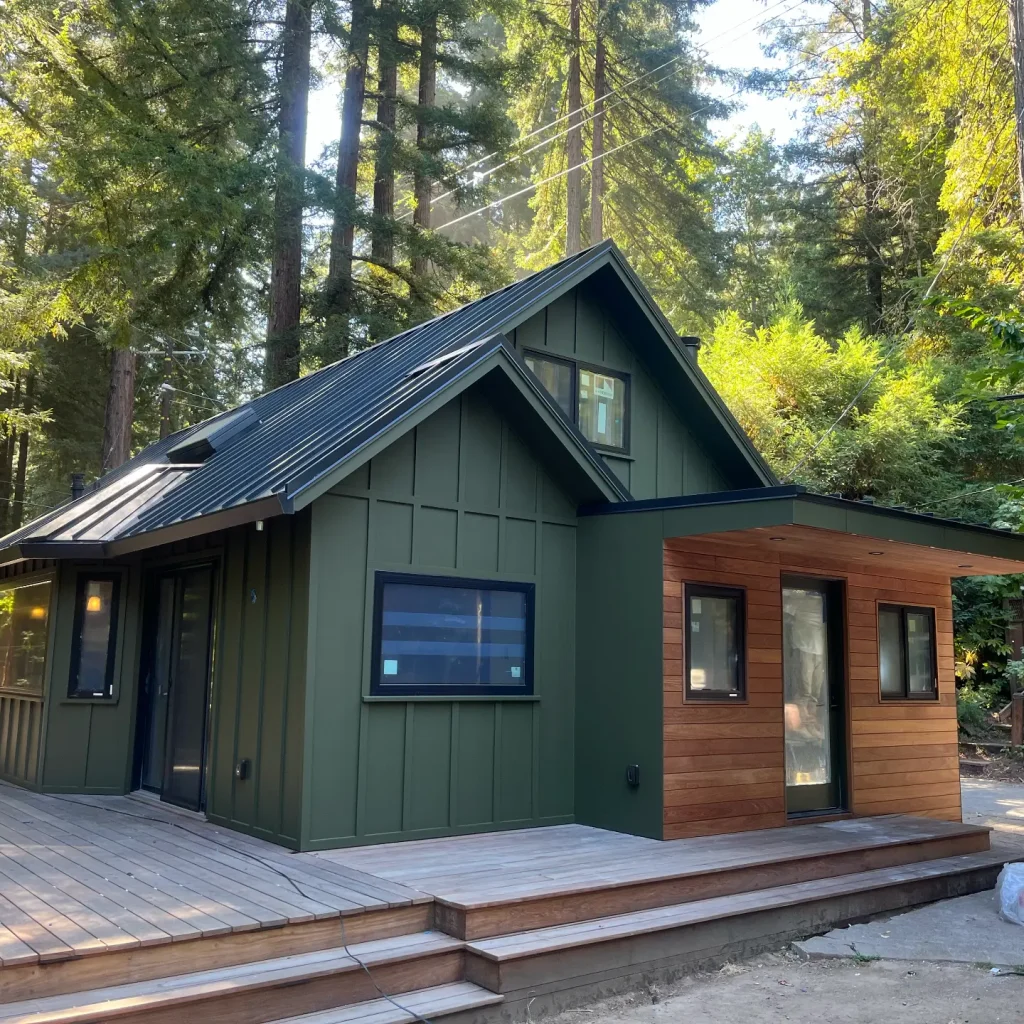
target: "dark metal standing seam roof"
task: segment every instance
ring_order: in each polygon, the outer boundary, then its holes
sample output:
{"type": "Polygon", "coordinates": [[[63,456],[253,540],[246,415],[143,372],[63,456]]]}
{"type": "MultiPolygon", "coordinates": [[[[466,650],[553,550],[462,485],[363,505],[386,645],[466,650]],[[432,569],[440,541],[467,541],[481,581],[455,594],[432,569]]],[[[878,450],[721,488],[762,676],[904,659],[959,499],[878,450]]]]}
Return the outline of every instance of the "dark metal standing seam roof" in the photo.
{"type": "MultiPolygon", "coordinates": [[[[605,241],[529,277],[256,398],[245,407],[255,413],[254,422],[197,466],[189,468],[169,462],[168,452],[201,430],[207,436],[216,424],[238,414],[234,409],[151,445],[124,466],[102,478],[81,499],[40,518],[0,540],[0,551],[33,541],[98,541],[129,537],[256,502],[277,499],[281,511],[291,511],[291,501],[357,448],[353,442],[386,428],[401,407],[426,389],[439,387],[455,357],[468,347],[523,319],[523,314],[560,288],[573,285],[613,257],[638,289],[642,287],[612,243],[605,241]]],[[[596,453],[583,442],[601,473],[615,479],[596,453]]],[[[631,496],[615,481],[623,500],[631,496]]]]}

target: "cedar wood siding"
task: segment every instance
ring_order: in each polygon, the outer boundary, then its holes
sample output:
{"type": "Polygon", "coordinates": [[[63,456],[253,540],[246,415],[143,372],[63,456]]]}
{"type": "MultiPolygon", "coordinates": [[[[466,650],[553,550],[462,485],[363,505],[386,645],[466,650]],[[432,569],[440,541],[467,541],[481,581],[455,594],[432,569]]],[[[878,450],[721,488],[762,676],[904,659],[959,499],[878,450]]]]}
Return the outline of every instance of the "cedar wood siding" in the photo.
{"type": "Polygon", "coordinates": [[[572,359],[629,374],[630,448],[627,458],[604,453],[603,457],[636,500],[723,490],[740,485],[724,477],[694,435],[627,342],[628,327],[606,309],[592,286],[582,285],[560,297],[507,334],[520,354],[531,350],[572,359]]]}
{"type": "Polygon", "coordinates": [[[573,748],[576,503],[555,483],[476,387],[470,389],[391,444],[385,451],[313,503],[304,848],[320,848],[566,822],[573,817],[573,748]],[[369,698],[374,574],[379,570],[536,583],[534,698],[369,698]]]}
{"type": "Polygon", "coordinates": [[[905,813],[957,820],[961,819],[950,580],[880,563],[878,569],[809,554],[780,556],[771,543],[755,533],[735,543],[696,536],[664,541],[664,836],[674,838],[775,827],[786,824],[783,708],[781,578],[785,572],[845,580],[848,772],[851,811],[866,815],[905,813]],[[745,588],[747,699],[742,703],[685,702],[683,695],[684,644],[682,593],[685,581],[745,588]],[[939,683],[938,701],[883,701],[878,693],[877,602],[930,606],[935,608],[939,683]]]}

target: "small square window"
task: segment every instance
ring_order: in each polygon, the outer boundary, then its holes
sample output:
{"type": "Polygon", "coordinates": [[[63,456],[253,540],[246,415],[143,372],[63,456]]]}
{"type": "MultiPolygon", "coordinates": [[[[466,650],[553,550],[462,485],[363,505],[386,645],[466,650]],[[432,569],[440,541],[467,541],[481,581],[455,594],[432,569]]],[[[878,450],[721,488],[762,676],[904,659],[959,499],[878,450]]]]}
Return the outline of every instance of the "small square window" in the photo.
{"type": "Polygon", "coordinates": [[[535,353],[529,352],[524,354],[524,362],[538,378],[544,387],[570,420],[574,422],[574,390],[573,385],[574,367],[571,362],[539,355],[535,353]]]}
{"type": "Polygon", "coordinates": [[[685,691],[687,699],[743,700],[745,696],[745,595],[742,589],[686,585],[684,609],[685,691]]]}
{"type": "Polygon", "coordinates": [[[110,698],[113,692],[114,662],[115,658],[120,580],[119,575],[82,575],[77,580],[71,669],[68,696],[78,698],[110,698]]]}
{"type": "Polygon", "coordinates": [[[889,699],[936,699],[938,694],[934,610],[930,608],[890,605],[878,605],[879,676],[881,697],[889,699]]]}
{"type": "Polygon", "coordinates": [[[532,664],[534,585],[395,573],[376,573],[371,693],[379,695],[528,695],[532,693],[532,664]]]}

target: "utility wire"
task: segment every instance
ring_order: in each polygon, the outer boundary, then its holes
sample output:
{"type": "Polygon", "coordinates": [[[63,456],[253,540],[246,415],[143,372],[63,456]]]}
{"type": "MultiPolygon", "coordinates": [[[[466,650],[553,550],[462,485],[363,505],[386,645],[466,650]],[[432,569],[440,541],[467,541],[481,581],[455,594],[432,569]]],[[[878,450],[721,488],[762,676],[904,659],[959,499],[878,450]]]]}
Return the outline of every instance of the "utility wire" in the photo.
{"type": "MultiPolygon", "coordinates": [[[[435,229],[439,231],[464,221],[479,214],[498,207],[508,201],[526,194],[545,184],[563,177],[572,171],[588,166],[594,161],[595,157],[591,156],[572,167],[566,168],[499,199],[446,222],[435,229]]],[[[661,125],[643,134],[605,151],[595,158],[602,160],[611,155],[645,140],[662,131],[676,126],[670,122],[661,125]]],[[[685,112],[683,117],[692,118],[714,106],[718,99],[695,110],[685,112]]],[[[786,73],[808,62],[810,58],[806,58],[782,69],[780,73],[786,73]]],[[[739,87],[723,99],[729,99],[743,91],[743,87],[739,87]]]]}
{"type": "Polygon", "coordinates": [[[984,493],[994,490],[1000,487],[1005,487],[1016,486],[1024,484],[1024,478],[1003,483],[998,483],[982,488],[964,491],[957,494],[934,500],[911,507],[909,511],[915,511],[962,498],[984,493]]]}
{"type": "MultiPolygon", "coordinates": [[[[686,53],[674,57],[642,75],[638,76],[582,105],[579,111],[566,113],[535,129],[516,141],[511,148],[523,143],[572,117],[576,113],[593,107],[599,99],[605,101],[618,93],[624,92],[660,71],[690,56],[686,53]]],[[[707,43],[716,41],[741,26],[787,3],[793,4],[780,14],[760,22],[730,41],[735,42],[791,13],[810,0],[779,0],[775,4],[759,14],[746,19],[708,39],[707,43]]],[[[572,126],[518,153],[510,156],[499,165],[477,173],[479,178],[486,178],[525,156],[542,148],[573,131],[577,126],[572,126]]],[[[456,169],[453,174],[461,174],[497,156],[501,156],[503,151],[495,151],[456,169]]],[[[605,104],[601,111],[596,111],[579,123],[581,127],[624,102],[623,98],[610,105],[605,104]]],[[[431,200],[430,207],[456,193],[459,189],[452,189],[431,200]]],[[[657,85],[678,73],[680,69],[673,70],[645,88],[650,88],[657,85]]],[[[407,219],[413,214],[408,210],[399,220],[407,219]]]]}

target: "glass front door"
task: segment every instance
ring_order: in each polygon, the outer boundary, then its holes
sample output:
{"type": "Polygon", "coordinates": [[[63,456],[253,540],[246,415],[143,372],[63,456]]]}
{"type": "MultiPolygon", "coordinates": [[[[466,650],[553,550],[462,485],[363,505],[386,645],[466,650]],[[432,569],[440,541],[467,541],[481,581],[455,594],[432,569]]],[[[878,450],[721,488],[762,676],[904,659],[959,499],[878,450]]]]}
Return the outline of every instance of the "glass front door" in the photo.
{"type": "Polygon", "coordinates": [[[166,801],[195,810],[202,806],[205,744],[212,635],[213,567],[208,565],[158,574],[153,581],[151,613],[147,631],[142,686],[139,780],[142,787],[158,793],[166,801]]]}
{"type": "Polygon", "coordinates": [[[843,717],[844,702],[842,608],[841,583],[799,578],[788,578],[783,580],[782,599],[783,619],[782,623],[787,810],[790,814],[843,809],[845,796],[844,789],[845,751],[843,717]]]}

